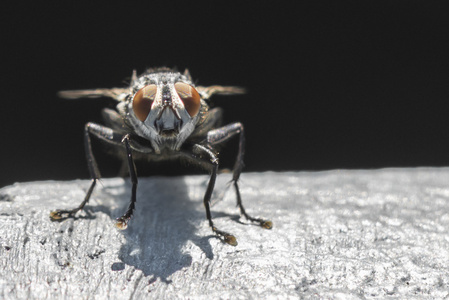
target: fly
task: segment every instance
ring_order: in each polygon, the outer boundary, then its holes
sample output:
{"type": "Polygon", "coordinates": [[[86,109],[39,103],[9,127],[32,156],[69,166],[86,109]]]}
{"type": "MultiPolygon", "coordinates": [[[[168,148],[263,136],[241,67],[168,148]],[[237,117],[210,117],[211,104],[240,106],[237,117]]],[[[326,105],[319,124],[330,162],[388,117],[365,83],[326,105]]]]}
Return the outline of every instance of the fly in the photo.
{"type": "Polygon", "coordinates": [[[101,176],[91,146],[91,137],[95,137],[112,145],[124,148],[132,186],[130,203],[125,213],[115,221],[118,229],[126,229],[135,209],[137,184],[138,180],[132,154],[140,153],[151,158],[157,156],[163,159],[175,156],[182,156],[209,170],[211,174],[203,200],[209,225],[214,233],[231,245],[236,246],[237,242],[234,235],[218,229],[214,224],[211,216],[210,203],[219,165],[217,148],[234,136],[239,136],[239,147],[233,171],[232,183],[236,192],[237,204],[241,213],[246,219],[267,229],[272,229],[272,221],[253,217],[247,214],[243,206],[238,183],[242,171],[245,145],[244,126],[239,122],[216,128],[221,121],[222,112],[220,108],[210,109],[206,102],[213,94],[229,95],[245,93],[242,88],[226,86],[195,86],[187,69],[183,74],[167,68],[148,69],[139,78],[134,70],[129,88],[121,88],[67,91],[59,92],[60,97],[72,99],[87,97],[91,98],[108,97],[117,100],[116,110],[104,108],[103,115],[106,126],[90,122],[85,125],[84,134],[84,142],[89,171],[92,181],[84,199],[78,207],[70,210],[56,210],[51,212],[50,217],[53,221],[72,217],[87,204],[97,182],[101,176]]]}

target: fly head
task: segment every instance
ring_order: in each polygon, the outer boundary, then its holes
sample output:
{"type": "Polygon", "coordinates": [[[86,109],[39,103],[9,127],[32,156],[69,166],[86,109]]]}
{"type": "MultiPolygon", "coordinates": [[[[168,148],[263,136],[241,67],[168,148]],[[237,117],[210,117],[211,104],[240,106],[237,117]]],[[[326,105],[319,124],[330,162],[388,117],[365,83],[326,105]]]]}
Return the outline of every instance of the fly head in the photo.
{"type": "Polygon", "coordinates": [[[158,152],[165,149],[177,151],[192,133],[198,123],[202,111],[207,111],[208,107],[204,100],[202,100],[200,95],[192,82],[188,73],[183,74],[164,69],[163,71],[150,72],[145,74],[138,78],[134,78],[131,86],[132,94],[130,94],[125,103],[126,117],[133,128],[138,135],[150,141],[155,151],[158,152]]]}

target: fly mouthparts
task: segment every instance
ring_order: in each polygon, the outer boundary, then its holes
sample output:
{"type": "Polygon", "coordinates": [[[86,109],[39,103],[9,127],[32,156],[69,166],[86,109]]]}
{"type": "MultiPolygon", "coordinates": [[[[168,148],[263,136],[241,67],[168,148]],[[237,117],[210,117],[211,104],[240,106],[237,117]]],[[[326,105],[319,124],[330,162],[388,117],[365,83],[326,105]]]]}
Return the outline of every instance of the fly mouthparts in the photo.
{"type": "Polygon", "coordinates": [[[161,136],[164,137],[170,138],[171,137],[176,137],[178,134],[180,132],[176,129],[163,129],[165,130],[161,130],[160,133],[161,136]]]}

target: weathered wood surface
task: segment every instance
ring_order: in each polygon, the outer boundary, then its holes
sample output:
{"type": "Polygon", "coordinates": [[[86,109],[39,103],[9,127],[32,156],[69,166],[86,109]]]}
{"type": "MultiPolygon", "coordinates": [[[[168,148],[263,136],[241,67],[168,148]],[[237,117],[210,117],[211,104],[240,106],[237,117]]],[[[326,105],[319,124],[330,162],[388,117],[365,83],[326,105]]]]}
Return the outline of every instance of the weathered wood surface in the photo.
{"type": "MultiPolygon", "coordinates": [[[[105,179],[94,193],[87,211],[80,213],[78,219],[52,223],[48,216],[51,209],[78,206],[90,181],[20,183],[0,189],[0,299],[161,299],[184,298],[260,299],[314,297],[343,299],[381,297],[412,299],[449,297],[449,169],[423,168],[418,169],[390,169],[367,171],[346,171],[243,174],[241,183],[243,199],[249,213],[270,218],[274,223],[274,230],[264,230],[239,219],[232,188],[212,208],[217,227],[235,234],[239,243],[237,247],[226,245],[212,235],[206,221],[202,200],[207,176],[140,179],[135,217],[126,231],[117,231],[112,221],[126,208],[131,185],[123,179],[105,179]]],[[[220,198],[230,176],[221,174],[214,199],[220,198]]]]}

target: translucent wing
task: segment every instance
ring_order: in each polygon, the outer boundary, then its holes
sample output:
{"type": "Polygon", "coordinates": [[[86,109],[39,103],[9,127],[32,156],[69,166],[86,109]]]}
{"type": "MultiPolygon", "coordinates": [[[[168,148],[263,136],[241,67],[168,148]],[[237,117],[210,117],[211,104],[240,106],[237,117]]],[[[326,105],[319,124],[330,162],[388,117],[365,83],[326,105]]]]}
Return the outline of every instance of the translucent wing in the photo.
{"type": "Polygon", "coordinates": [[[203,99],[207,99],[211,97],[211,96],[215,94],[224,95],[229,95],[242,94],[247,93],[245,89],[241,87],[229,86],[222,86],[216,85],[207,87],[199,86],[195,87],[200,94],[203,99]]]}
{"type": "Polygon", "coordinates": [[[109,97],[119,101],[123,101],[126,96],[130,93],[130,88],[113,88],[109,89],[103,89],[81,90],[74,90],[62,91],[58,92],[58,96],[62,98],[68,99],[89,98],[109,97]]]}

